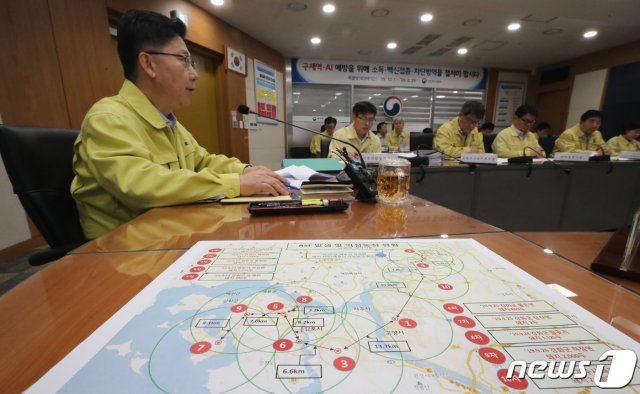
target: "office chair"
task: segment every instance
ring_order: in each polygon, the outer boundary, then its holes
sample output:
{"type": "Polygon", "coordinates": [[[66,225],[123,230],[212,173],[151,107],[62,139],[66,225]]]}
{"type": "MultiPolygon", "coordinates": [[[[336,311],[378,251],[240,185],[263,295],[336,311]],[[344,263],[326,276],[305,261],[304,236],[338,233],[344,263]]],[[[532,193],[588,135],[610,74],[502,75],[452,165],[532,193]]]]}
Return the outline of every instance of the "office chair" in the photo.
{"type": "Polygon", "coordinates": [[[38,265],[55,260],[86,241],[81,227],[75,202],[70,193],[70,187],[74,174],[72,168],[73,146],[79,131],[64,129],[6,126],[0,125],[0,151],[10,182],[24,209],[51,248],[29,256],[29,264],[38,265]]]}
{"type": "Polygon", "coordinates": [[[328,157],[329,153],[329,146],[331,142],[331,140],[326,138],[323,138],[321,141],[321,153],[320,157],[323,158],[324,158],[328,157]]]}
{"type": "Polygon", "coordinates": [[[544,149],[545,153],[548,158],[550,156],[552,152],[554,147],[555,141],[558,138],[554,136],[547,136],[545,137],[541,137],[539,138],[539,142],[540,146],[544,149]]]}
{"type": "Polygon", "coordinates": [[[496,138],[497,134],[492,134],[488,135],[483,135],[483,141],[485,152],[486,153],[493,153],[492,148],[492,144],[496,138]]]}
{"type": "Polygon", "coordinates": [[[433,142],[434,134],[428,133],[410,133],[410,151],[415,151],[419,145],[421,149],[433,149],[433,142]]]}

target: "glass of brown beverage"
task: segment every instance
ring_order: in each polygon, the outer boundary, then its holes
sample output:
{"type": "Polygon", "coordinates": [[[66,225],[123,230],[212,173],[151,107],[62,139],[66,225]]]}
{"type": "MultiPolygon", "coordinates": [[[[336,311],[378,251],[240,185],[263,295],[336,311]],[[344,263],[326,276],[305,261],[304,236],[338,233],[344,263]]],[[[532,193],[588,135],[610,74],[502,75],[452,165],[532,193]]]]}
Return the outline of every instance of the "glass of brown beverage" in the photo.
{"type": "Polygon", "coordinates": [[[407,199],[410,182],[410,172],[411,166],[408,160],[401,158],[389,158],[383,160],[379,163],[377,183],[378,197],[379,202],[394,204],[402,203],[407,199]]]}

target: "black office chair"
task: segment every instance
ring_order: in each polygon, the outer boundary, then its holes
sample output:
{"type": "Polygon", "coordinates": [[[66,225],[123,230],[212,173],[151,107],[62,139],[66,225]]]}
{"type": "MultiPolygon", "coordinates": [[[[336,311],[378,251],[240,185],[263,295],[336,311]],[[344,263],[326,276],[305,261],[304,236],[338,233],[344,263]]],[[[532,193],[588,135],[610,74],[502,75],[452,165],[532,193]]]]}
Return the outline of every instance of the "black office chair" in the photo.
{"type": "Polygon", "coordinates": [[[73,146],[79,131],[63,129],[5,126],[0,125],[0,152],[10,181],[14,191],[28,215],[49,245],[50,249],[38,252],[29,257],[30,264],[37,265],[52,261],[64,256],[69,251],[86,241],[81,227],[75,202],[70,193],[70,187],[74,174],[72,168],[73,146]]]}
{"type": "Polygon", "coordinates": [[[312,156],[311,155],[309,147],[291,147],[289,157],[292,158],[309,158],[312,156]]]}
{"type": "Polygon", "coordinates": [[[420,146],[420,149],[433,149],[433,142],[434,134],[428,133],[410,133],[410,151],[416,151],[420,146]]]}
{"type": "Polygon", "coordinates": [[[331,142],[331,140],[327,138],[323,138],[321,141],[321,153],[320,157],[323,158],[324,158],[328,157],[329,153],[329,146],[331,142]]]}
{"type": "Polygon", "coordinates": [[[497,134],[492,134],[488,135],[483,135],[483,141],[485,152],[486,153],[493,153],[492,148],[492,144],[496,138],[497,134]]]}
{"type": "Polygon", "coordinates": [[[544,149],[545,153],[548,158],[550,156],[552,152],[554,147],[555,141],[558,138],[554,136],[547,136],[545,137],[541,137],[539,138],[539,142],[540,146],[544,149]]]}

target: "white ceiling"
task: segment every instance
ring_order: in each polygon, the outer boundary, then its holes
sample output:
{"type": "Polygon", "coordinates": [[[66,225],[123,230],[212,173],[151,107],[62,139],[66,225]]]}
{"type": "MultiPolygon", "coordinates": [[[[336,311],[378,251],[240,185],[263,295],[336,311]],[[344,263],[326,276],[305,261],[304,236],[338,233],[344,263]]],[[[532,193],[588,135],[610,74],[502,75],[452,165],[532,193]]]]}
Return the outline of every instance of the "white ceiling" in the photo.
{"type": "Polygon", "coordinates": [[[640,40],[640,0],[362,0],[226,0],[222,7],[213,7],[209,0],[191,0],[195,4],[288,57],[295,57],[444,66],[496,67],[522,69],[532,69],[635,41],[640,40]],[[321,7],[329,1],[337,7],[332,15],[323,14],[321,7]],[[594,39],[584,39],[581,34],[590,29],[597,29],[599,33],[594,39]],[[518,32],[508,32],[506,26],[511,22],[519,22],[522,26],[518,32]],[[420,14],[431,12],[435,18],[426,24],[419,20],[420,14]],[[428,35],[440,35],[426,46],[416,44],[428,35]],[[390,11],[386,17],[371,16],[372,10],[385,9],[390,11]],[[293,3],[306,6],[305,11],[292,11],[289,6],[293,3]],[[309,41],[312,36],[322,37],[322,43],[314,47],[309,41]],[[457,55],[456,51],[461,45],[470,49],[466,56],[457,55]],[[393,51],[386,48],[387,41],[397,41],[398,47],[393,51]],[[462,22],[475,19],[482,20],[478,25],[466,25],[462,22]],[[462,37],[471,38],[462,45],[451,44],[462,37]],[[452,48],[438,57],[430,54],[448,47],[452,48]],[[561,33],[551,35],[543,33],[551,29],[562,29],[561,33]],[[413,46],[417,51],[411,55],[401,53],[413,46]]]}

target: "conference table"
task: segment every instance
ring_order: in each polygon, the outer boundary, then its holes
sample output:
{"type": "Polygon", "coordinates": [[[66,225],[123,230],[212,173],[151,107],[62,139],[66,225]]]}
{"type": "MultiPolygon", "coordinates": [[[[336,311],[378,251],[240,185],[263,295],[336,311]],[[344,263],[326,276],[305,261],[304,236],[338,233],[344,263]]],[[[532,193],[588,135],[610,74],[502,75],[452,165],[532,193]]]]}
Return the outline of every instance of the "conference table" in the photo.
{"type": "MultiPolygon", "coordinates": [[[[322,214],[251,217],[245,205],[197,204],[153,209],[107,234],[84,245],[38,272],[0,298],[0,349],[0,386],[5,393],[21,392],[29,387],[190,248],[196,242],[202,240],[271,240],[435,238],[472,238],[544,283],[562,287],[576,294],[571,300],[635,340],[640,342],[640,295],[626,287],[592,272],[585,267],[559,254],[547,254],[539,239],[535,241],[535,234],[521,234],[511,233],[417,197],[412,197],[403,205],[372,204],[354,201],[346,212],[322,214]]],[[[601,245],[597,243],[586,243],[582,248],[595,255],[601,245]]]]}

